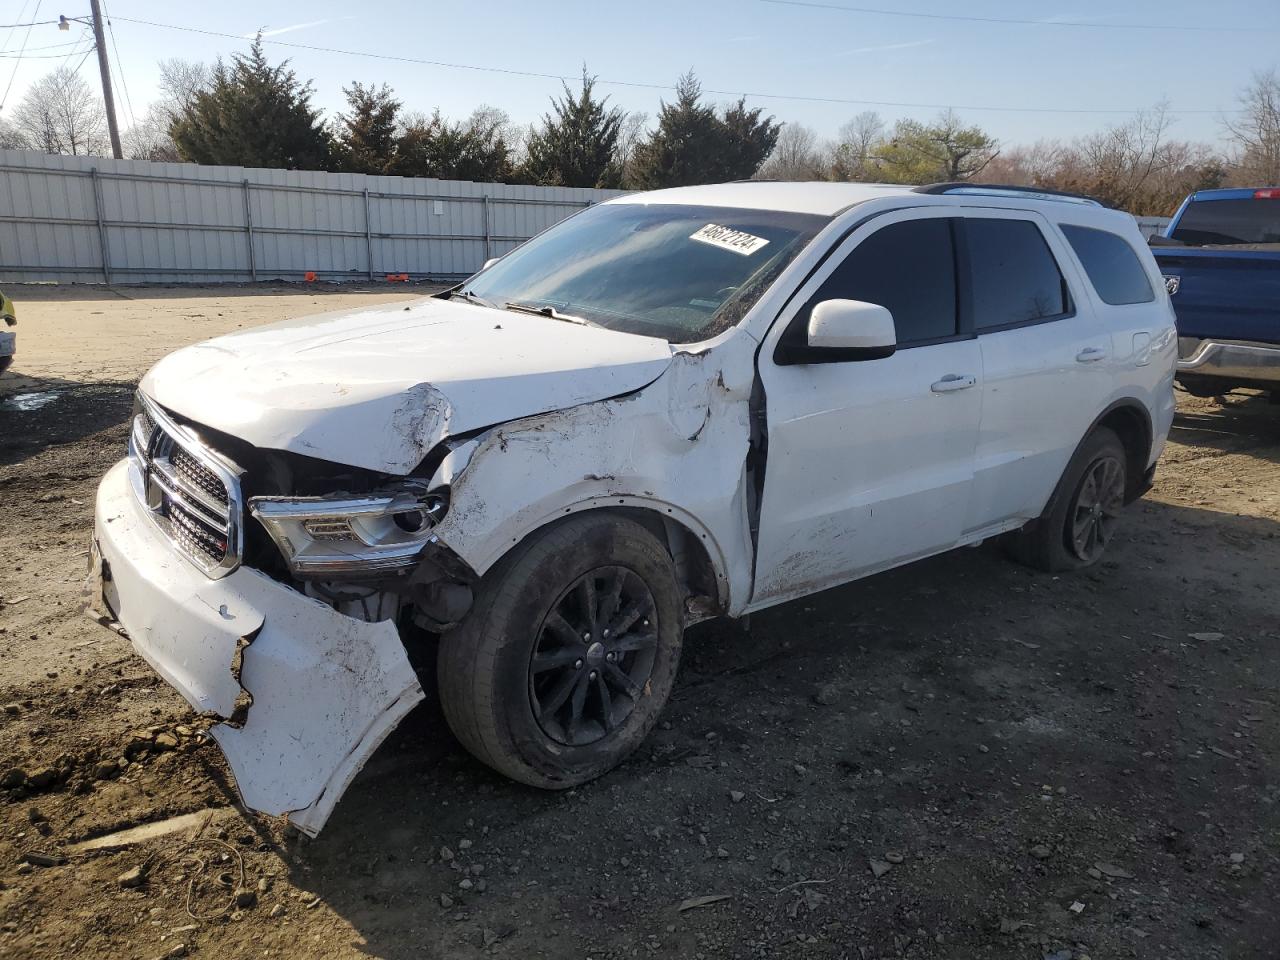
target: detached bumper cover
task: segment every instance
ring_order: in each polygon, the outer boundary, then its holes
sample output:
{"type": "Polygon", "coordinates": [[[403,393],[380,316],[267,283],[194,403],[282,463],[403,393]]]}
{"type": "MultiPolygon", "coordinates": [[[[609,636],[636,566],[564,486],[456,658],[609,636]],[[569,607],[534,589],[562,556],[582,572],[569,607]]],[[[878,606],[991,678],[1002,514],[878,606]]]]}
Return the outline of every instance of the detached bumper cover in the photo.
{"type": "Polygon", "coordinates": [[[212,581],[176,552],[148,516],[132,490],[129,464],[124,460],[111,469],[99,487],[96,509],[93,591],[125,627],[137,652],[199,711],[212,711],[224,720],[210,731],[226,755],[246,807],[265,813],[288,816],[299,829],[313,837],[320,831],[345,789],[380,743],[424,696],[392,622],[367,623],[340,614],[248,567],[212,581]]]}
{"type": "Polygon", "coordinates": [[[1240,380],[1280,382],[1280,345],[1241,341],[1195,340],[1191,338],[1180,338],[1180,358],[1177,362],[1177,372],[1240,380]]]}

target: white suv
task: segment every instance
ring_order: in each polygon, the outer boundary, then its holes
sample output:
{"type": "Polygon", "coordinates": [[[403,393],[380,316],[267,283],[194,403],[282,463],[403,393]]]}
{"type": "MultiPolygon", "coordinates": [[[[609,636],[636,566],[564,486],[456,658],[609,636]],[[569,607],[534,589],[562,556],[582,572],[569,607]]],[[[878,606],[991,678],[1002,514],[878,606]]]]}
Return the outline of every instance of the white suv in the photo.
{"type": "Polygon", "coordinates": [[[197,708],[224,718],[210,730],[228,757],[246,804],[317,832],[361,764],[424,693],[407,653],[438,655],[438,692],[453,733],[476,757],[512,778],[541,787],[566,788],[607,771],[642,742],[671,691],[686,626],[709,616],[737,616],[1001,533],[1015,555],[1048,571],[1092,565],[1111,541],[1122,506],[1146,491],[1172,419],[1176,332],[1165,286],[1132,218],[1080,197],[961,184],[927,187],[749,182],[622,196],[565,220],[440,297],[252,329],[179,351],[158,363],[141,382],[128,455],[100,485],[93,555],[100,597],[146,659],[197,708]]]}

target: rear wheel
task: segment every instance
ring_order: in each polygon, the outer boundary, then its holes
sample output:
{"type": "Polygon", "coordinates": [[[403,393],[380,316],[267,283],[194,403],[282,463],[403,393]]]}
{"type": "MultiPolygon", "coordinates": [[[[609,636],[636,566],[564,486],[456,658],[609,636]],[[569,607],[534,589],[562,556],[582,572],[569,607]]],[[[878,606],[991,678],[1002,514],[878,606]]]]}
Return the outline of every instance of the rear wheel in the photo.
{"type": "Polygon", "coordinates": [[[1085,568],[1099,561],[1114,536],[1124,504],[1127,487],[1126,451],[1113,430],[1099,426],[1081,445],[1073,456],[1043,515],[1012,535],[1007,542],[1012,556],[1028,565],[1051,572],[1085,568]]]}
{"type": "Polygon", "coordinates": [[[617,765],[643,741],[668,698],[678,665],[683,635],[683,605],[671,558],[661,543],[640,524],[615,514],[585,514],[538,534],[494,568],[480,585],[473,610],[459,627],[442,638],[439,656],[439,687],[443,711],[455,735],[476,758],[515,780],[548,789],[568,788],[593,778],[617,765]]]}

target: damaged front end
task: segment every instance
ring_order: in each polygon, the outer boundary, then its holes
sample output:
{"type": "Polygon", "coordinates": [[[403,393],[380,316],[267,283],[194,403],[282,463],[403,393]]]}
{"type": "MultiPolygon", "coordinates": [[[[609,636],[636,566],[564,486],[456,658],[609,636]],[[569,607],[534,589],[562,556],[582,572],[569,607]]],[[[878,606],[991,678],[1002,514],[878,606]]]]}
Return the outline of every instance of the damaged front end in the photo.
{"type": "Polygon", "coordinates": [[[373,752],[424,695],[401,638],[411,610],[428,629],[442,626],[464,614],[470,603],[467,569],[432,541],[431,529],[448,506],[446,488],[433,494],[425,481],[408,478],[334,496],[298,496],[299,484],[281,479],[282,466],[257,463],[246,473],[228,456],[209,447],[198,432],[140,396],[131,431],[129,457],[112,468],[98,488],[91,589],[100,612],[110,612],[126,629],[137,651],[197,709],[220,718],[210,732],[225,753],[246,806],[264,813],[285,816],[310,836],[321,829],[343,792],[373,752]]]}

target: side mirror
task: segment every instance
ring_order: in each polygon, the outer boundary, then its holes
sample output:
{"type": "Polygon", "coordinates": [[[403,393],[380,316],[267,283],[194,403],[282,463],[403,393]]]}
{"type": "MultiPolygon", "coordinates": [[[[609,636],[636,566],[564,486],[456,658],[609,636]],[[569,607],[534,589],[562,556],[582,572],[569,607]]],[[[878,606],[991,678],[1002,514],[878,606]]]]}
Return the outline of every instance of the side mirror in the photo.
{"type": "Polygon", "coordinates": [[[832,351],[832,359],[858,360],[863,359],[879,359],[892,355],[896,349],[896,331],[891,311],[880,305],[856,300],[834,299],[821,302],[812,308],[807,329],[807,348],[816,351],[832,351]]]}
{"type": "Polygon", "coordinates": [[[499,257],[493,257],[495,258],[490,258],[485,261],[481,269],[482,271],[487,269],[497,263],[501,258],[499,257]]]}

